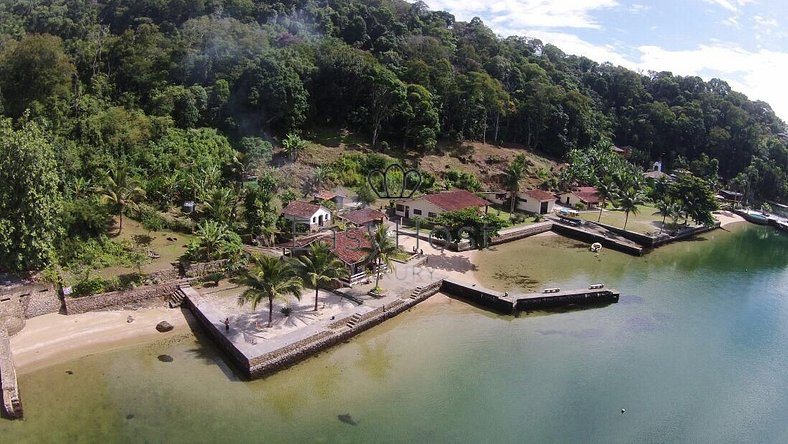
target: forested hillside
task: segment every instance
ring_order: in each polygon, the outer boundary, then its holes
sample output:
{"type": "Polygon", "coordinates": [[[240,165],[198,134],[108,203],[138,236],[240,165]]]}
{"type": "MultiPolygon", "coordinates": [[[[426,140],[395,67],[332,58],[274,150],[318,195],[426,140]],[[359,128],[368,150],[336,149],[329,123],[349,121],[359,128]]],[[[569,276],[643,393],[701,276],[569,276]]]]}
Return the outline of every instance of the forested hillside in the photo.
{"type": "MultiPolygon", "coordinates": [[[[0,2],[0,111],[15,123],[1,125],[6,139],[21,145],[40,139],[50,146],[57,172],[57,191],[66,197],[63,206],[72,217],[89,188],[107,183],[107,174],[130,179],[151,202],[163,209],[201,191],[217,189],[238,177],[242,169],[269,161],[272,146],[279,146],[287,135],[349,130],[364,137],[371,147],[384,151],[432,152],[437,145],[461,141],[517,144],[560,160],[572,149],[590,147],[602,139],[633,148],[631,160],[645,167],[659,158],[669,167],[688,165],[706,155],[718,159],[719,176],[730,185],[759,199],[788,201],[788,153],[784,124],[765,102],[752,102],[722,81],[653,72],[645,74],[563,53],[558,47],[525,37],[498,37],[478,19],[460,23],[450,14],[398,0],[295,0],[291,1],[217,0],[22,0],[0,2]]],[[[37,155],[51,165],[50,152],[37,155]]],[[[0,236],[0,242],[12,243],[12,236],[0,236]]]]}

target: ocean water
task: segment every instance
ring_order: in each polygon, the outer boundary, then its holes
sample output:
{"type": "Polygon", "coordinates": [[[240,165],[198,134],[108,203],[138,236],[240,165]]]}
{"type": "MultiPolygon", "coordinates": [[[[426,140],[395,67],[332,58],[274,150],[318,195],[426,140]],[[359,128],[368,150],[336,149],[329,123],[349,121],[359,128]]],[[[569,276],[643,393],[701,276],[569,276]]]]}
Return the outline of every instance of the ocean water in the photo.
{"type": "Polygon", "coordinates": [[[568,288],[602,282],[623,292],[619,303],[590,309],[502,317],[456,300],[419,306],[341,346],[266,379],[249,382],[238,379],[209,340],[197,332],[173,340],[94,355],[20,376],[26,421],[0,420],[1,442],[518,442],[655,442],[730,443],[747,442],[788,443],[788,237],[769,228],[737,225],[730,232],[718,230],[694,241],[667,246],[639,259],[605,249],[597,256],[573,241],[554,236],[533,237],[483,252],[475,276],[485,285],[508,291],[555,286],[568,288]],[[158,355],[170,355],[173,362],[161,362],[158,355]]]}

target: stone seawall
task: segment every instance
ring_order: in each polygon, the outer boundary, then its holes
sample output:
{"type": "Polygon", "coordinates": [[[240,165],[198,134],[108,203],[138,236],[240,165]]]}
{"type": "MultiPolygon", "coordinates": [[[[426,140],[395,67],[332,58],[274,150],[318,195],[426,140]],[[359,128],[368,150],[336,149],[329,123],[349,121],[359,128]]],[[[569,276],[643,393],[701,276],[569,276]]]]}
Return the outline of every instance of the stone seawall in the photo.
{"type": "Polygon", "coordinates": [[[347,340],[358,334],[395,316],[425,300],[439,291],[441,284],[440,280],[415,291],[410,295],[405,295],[406,299],[400,299],[384,307],[377,308],[360,316],[353,327],[347,327],[350,317],[335,321],[322,330],[305,338],[259,356],[247,356],[232,343],[222,331],[223,327],[219,322],[213,323],[200,308],[202,296],[192,289],[183,289],[186,296],[184,301],[195,317],[246,378],[253,379],[264,377],[300,362],[330,347],[347,340]]]}
{"type": "Polygon", "coordinates": [[[506,293],[488,289],[480,286],[451,279],[444,279],[442,284],[441,291],[453,296],[493,310],[503,314],[512,314],[514,311],[514,300],[508,297],[506,293]]]}
{"type": "Polygon", "coordinates": [[[64,301],[66,314],[70,315],[83,313],[110,308],[121,307],[125,305],[137,303],[157,298],[164,298],[169,296],[177,287],[179,281],[162,284],[146,286],[133,289],[100,294],[75,298],[71,297],[66,297],[64,301]]]}
{"type": "Polygon", "coordinates": [[[0,328],[0,384],[2,399],[3,414],[9,418],[14,419],[22,418],[23,412],[17,382],[17,377],[12,357],[9,336],[5,329],[0,328]]]}
{"type": "Polygon", "coordinates": [[[342,327],[338,330],[323,332],[330,334],[318,337],[313,337],[314,341],[305,341],[285,353],[255,365],[249,369],[249,378],[259,378],[276,372],[293,365],[322,351],[337,344],[345,341],[409,309],[438,292],[442,286],[440,280],[428,286],[423,288],[412,298],[400,299],[401,303],[395,303],[385,308],[381,307],[362,315],[361,320],[353,327],[342,327]]]}
{"type": "Polygon", "coordinates": [[[492,239],[489,244],[494,245],[514,241],[552,230],[553,222],[547,222],[542,222],[516,229],[509,229],[504,233],[500,234],[492,239]]]}

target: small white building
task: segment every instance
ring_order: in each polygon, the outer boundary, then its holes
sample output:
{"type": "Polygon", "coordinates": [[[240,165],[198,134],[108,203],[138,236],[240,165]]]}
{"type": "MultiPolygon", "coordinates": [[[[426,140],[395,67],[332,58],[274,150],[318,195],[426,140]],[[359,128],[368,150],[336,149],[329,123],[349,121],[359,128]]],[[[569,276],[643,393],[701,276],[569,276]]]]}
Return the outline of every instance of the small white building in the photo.
{"type": "Polygon", "coordinates": [[[576,208],[581,207],[585,209],[591,209],[597,206],[601,201],[598,191],[595,187],[578,187],[569,192],[563,193],[559,195],[559,202],[563,205],[572,208],[576,208]]]}
{"type": "Polygon", "coordinates": [[[317,230],[322,227],[330,225],[332,219],[330,211],[321,205],[300,201],[291,201],[282,211],[283,217],[287,220],[302,224],[307,225],[311,231],[317,230]]]}
{"type": "Polygon", "coordinates": [[[518,198],[517,209],[531,213],[538,214],[547,214],[552,213],[556,198],[554,194],[543,190],[533,189],[518,194],[518,198]]]}
{"type": "Polygon", "coordinates": [[[425,218],[434,217],[445,212],[462,210],[468,208],[476,208],[486,213],[489,202],[465,190],[454,190],[425,195],[417,198],[405,200],[396,203],[395,214],[408,219],[419,217],[425,218]]]}

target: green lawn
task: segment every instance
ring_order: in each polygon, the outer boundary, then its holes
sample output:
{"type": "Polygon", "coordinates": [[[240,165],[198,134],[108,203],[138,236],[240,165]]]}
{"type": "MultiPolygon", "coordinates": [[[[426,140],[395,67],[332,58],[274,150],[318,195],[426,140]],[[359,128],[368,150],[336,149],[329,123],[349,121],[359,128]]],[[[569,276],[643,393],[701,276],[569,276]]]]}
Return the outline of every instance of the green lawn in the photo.
{"type": "MultiPolygon", "coordinates": [[[[114,242],[126,241],[138,251],[142,252],[146,257],[145,261],[141,268],[143,273],[150,273],[170,268],[172,262],[177,262],[186,250],[186,246],[194,237],[193,235],[169,231],[146,231],[139,222],[129,218],[124,218],[122,231],[120,235],[110,238],[114,242]],[[155,258],[148,257],[148,252],[156,253],[159,257],[155,258]]],[[[137,272],[136,266],[113,266],[90,271],[91,275],[109,279],[137,272]]],[[[72,270],[65,274],[66,281],[71,282],[86,270],[72,270]]],[[[110,233],[115,234],[114,227],[110,233]]]]}
{"type": "MultiPolygon", "coordinates": [[[[507,211],[490,206],[488,209],[488,214],[499,217],[502,220],[509,222],[511,219],[511,213],[507,211]]],[[[523,213],[516,213],[526,218],[525,220],[519,223],[515,223],[505,228],[514,227],[525,226],[530,225],[536,223],[534,216],[529,214],[523,213]]]]}
{"type": "MultiPolygon", "coordinates": [[[[654,207],[645,205],[638,205],[639,210],[638,214],[630,213],[626,229],[643,234],[654,234],[659,232],[659,227],[662,222],[662,216],[658,214],[658,210],[654,207]]],[[[605,209],[602,213],[600,222],[620,228],[623,228],[626,216],[623,211],[617,210],[605,209]]],[[[599,211],[581,212],[579,216],[583,219],[596,222],[599,216],[599,211]]]]}

